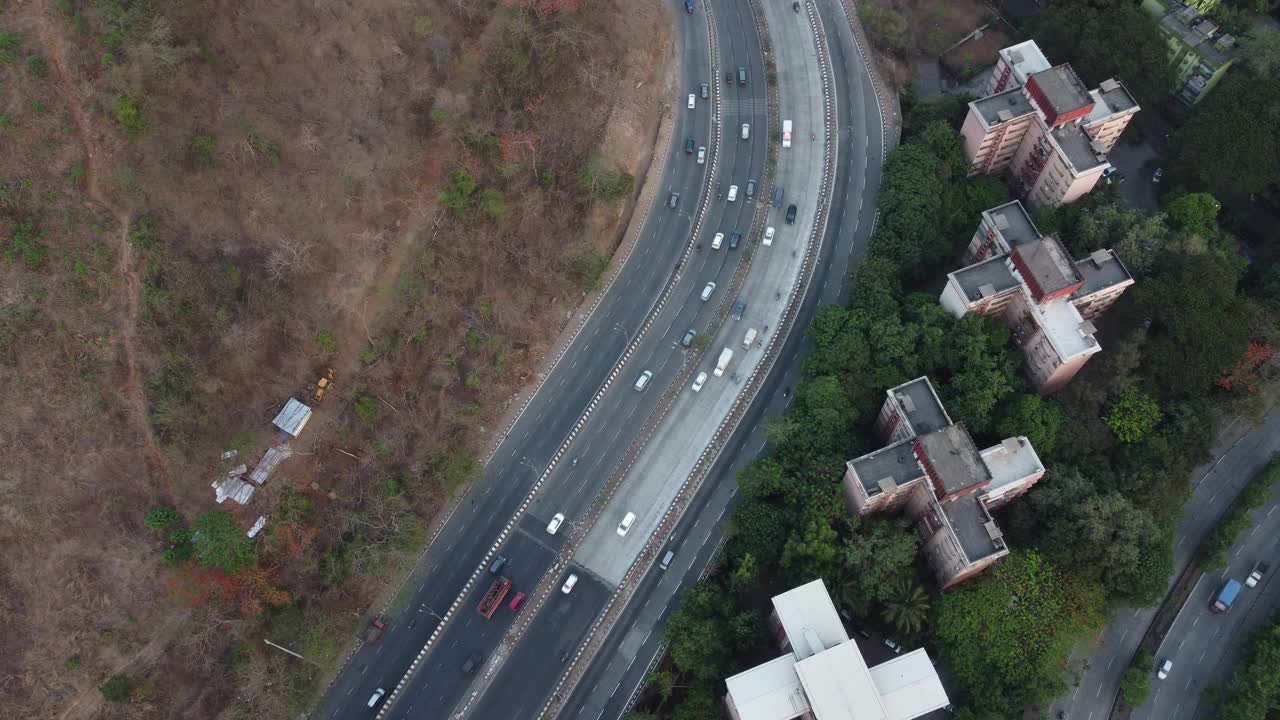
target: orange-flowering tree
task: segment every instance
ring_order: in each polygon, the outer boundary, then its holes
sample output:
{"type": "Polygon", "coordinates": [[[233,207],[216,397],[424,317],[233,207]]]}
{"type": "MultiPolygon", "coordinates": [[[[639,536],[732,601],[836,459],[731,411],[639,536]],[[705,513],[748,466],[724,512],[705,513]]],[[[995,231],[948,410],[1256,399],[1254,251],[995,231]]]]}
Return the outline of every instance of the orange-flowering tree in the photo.
{"type": "Polygon", "coordinates": [[[1250,341],[1243,358],[1234,364],[1230,372],[1218,379],[1216,383],[1218,387],[1228,392],[1242,390],[1249,393],[1253,393],[1257,391],[1258,370],[1274,357],[1274,351],[1269,344],[1250,341]]]}

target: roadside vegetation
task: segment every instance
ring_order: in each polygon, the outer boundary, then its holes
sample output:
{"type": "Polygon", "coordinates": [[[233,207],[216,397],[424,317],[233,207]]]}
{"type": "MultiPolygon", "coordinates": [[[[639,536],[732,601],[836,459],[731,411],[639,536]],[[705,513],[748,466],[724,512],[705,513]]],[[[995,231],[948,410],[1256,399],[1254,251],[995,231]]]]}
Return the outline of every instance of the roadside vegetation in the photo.
{"type": "Polygon", "coordinates": [[[0,568],[2,717],[139,717],[180,708],[184,718],[292,717],[314,704],[328,672],[426,542],[432,518],[475,479],[508,399],[525,384],[584,294],[599,289],[631,214],[658,122],[670,24],[658,8],[564,1],[366,3],[356,7],[295,3],[243,9],[145,0],[64,0],[40,7],[9,3],[0,12],[0,134],[7,160],[0,172],[0,376],[10,377],[0,442],[9,452],[0,482],[0,536],[10,550],[0,568]],[[307,401],[331,371],[335,382],[281,467],[247,504],[215,504],[210,484],[280,441],[269,422],[289,396],[307,401]],[[306,657],[304,662],[264,645],[265,637],[306,657]],[[269,520],[253,540],[245,534],[260,516],[269,520]]]}
{"type": "MultiPolygon", "coordinates": [[[[946,102],[912,102],[905,104],[906,140],[887,160],[878,203],[881,215],[867,255],[851,275],[849,305],[821,307],[807,332],[814,343],[791,409],[769,425],[770,451],[738,475],[743,498],[715,572],[687,594],[666,630],[670,656],[655,674],[638,716],[694,718],[714,713],[723,696],[723,679],[778,654],[764,628],[773,594],[822,577],[838,607],[855,626],[876,628],[913,646],[924,645],[949,668],[959,718],[983,720],[1011,717],[1043,705],[1069,688],[1068,655],[1120,606],[1148,605],[1163,596],[1173,568],[1173,535],[1195,466],[1205,458],[1223,416],[1261,409],[1258,387],[1275,372],[1267,361],[1278,330],[1263,298],[1241,283],[1246,271],[1232,238],[1217,225],[1218,202],[1209,195],[1174,190],[1154,216],[1129,208],[1103,187],[1073,206],[1034,213],[1040,231],[1058,236],[1076,256],[1113,247],[1138,281],[1102,321],[1103,352],[1060,394],[1042,399],[1020,374],[1021,359],[1002,322],[970,315],[956,321],[937,303],[939,289],[973,234],[981,211],[1008,200],[1004,184],[993,178],[967,178],[954,124],[959,109],[946,102]],[[954,419],[965,424],[981,448],[1014,434],[1028,435],[1049,470],[1044,479],[997,517],[1013,550],[990,573],[940,595],[918,551],[919,539],[904,518],[849,516],[839,490],[845,461],[880,446],[871,428],[887,388],[921,375],[929,375],[954,419]]],[[[1145,687],[1133,677],[1125,693],[1137,699],[1145,687]]]]}
{"type": "Polygon", "coordinates": [[[1214,720],[1264,720],[1274,714],[1276,707],[1280,705],[1280,677],[1275,670],[1280,664],[1280,622],[1274,622],[1256,632],[1224,692],[1213,697],[1211,705],[1215,707],[1214,720]]]}

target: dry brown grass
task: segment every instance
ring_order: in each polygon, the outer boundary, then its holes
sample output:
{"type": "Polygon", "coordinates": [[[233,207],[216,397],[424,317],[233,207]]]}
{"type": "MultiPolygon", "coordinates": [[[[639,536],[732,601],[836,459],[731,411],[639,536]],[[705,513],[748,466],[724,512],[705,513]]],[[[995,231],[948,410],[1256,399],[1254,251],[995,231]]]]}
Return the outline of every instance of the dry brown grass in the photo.
{"type": "Polygon", "coordinates": [[[484,432],[551,343],[581,295],[569,261],[586,252],[610,256],[630,210],[628,202],[593,201],[578,189],[578,173],[587,166],[643,173],[654,128],[667,45],[661,8],[600,1],[557,20],[486,3],[418,2],[157,3],[74,0],[59,3],[11,2],[0,13],[0,29],[18,38],[17,62],[0,66],[0,241],[10,256],[0,262],[0,373],[6,392],[0,443],[6,453],[0,480],[0,717],[281,717],[307,705],[321,672],[260,651],[263,633],[286,639],[322,662],[334,658],[358,621],[353,617],[414,554],[427,521],[469,470],[466,456],[484,445],[484,432]],[[221,469],[218,453],[236,443],[250,465],[272,440],[267,423],[286,397],[304,395],[328,366],[339,381],[276,476],[235,517],[246,528],[260,513],[273,516],[257,553],[294,600],[290,607],[247,616],[231,604],[178,607],[166,589],[174,574],[159,560],[166,542],[141,524],[152,505],[173,505],[189,520],[214,507],[209,483],[221,469]],[[504,198],[504,213],[451,215],[436,202],[443,182],[458,167],[504,198]],[[140,678],[131,703],[104,704],[96,685],[118,671],[140,678]],[[146,130],[129,134],[120,122],[121,97],[140,107],[146,130]],[[43,77],[26,71],[32,54],[49,60],[43,77]]]}

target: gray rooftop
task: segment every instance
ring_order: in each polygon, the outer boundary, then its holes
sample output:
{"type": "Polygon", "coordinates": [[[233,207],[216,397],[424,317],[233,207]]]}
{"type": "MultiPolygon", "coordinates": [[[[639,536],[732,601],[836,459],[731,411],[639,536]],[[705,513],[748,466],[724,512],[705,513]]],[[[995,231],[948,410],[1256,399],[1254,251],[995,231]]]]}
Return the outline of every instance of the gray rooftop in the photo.
{"type": "Polygon", "coordinates": [[[1084,285],[1073,294],[1073,298],[1083,297],[1113,286],[1132,281],[1132,277],[1116,254],[1111,250],[1097,250],[1089,256],[1075,263],[1076,269],[1084,281],[1084,285]]]}
{"type": "Polygon", "coordinates": [[[1119,80],[1113,79],[1104,80],[1094,92],[1113,114],[1122,113],[1137,107],[1136,99],[1119,80]]]}
{"type": "Polygon", "coordinates": [[[993,554],[1005,550],[1006,546],[1002,539],[993,539],[987,529],[987,522],[993,522],[990,516],[982,506],[977,493],[950,499],[939,504],[954,529],[956,537],[969,560],[975,562],[993,554]]]}
{"type": "Polygon", "coordinates": [[[1020,201],[1015,200],[1003,205],[984,211],[984,216],[988,216],[1011,249],[1019,245],[1039,239],[1041,235],[1020,201]]]}
{"type": "Polygon", "coordinates": [[[1056,115],[1062,115],[1090,105],[1092,101],[1087,89],[1068,64],[1062,64],[1034,74],[1031,78],[1044,95],[1056,115]]]}
{"type": "Polygon", "coordinates": [[[967,267],[952,273],[968,301],[975,302],[983,299],[985,294],[997,294],[1018,286],[1018,281],[1007,266],[1008,255],[1000,255],[967,267]],[[984,293],[984,288],[989,287],[988,293],[984,293]]]}
{"type": "Polygon", "coordinates": [[[888,394],[897,400],[899,407],[903,409],[915,435],[922,435],[951,424],[951,420],[943,407],[927,377],[920,377],[890,389],[888,394]]]}
{"type": "Polygon", "coordinates": [[[1230,61],[1234,54],[1233,50],[1234,38],[1224,34],[1229,39],[1224,50],[1217,47],[1218,38],[1213,37],[1218,31],[1217,26],[1207,19],[1200,16],[1191,8],[1184,8],[1165,15],[1160,21],[1163,28],[1186,44],[1194,48],[1196,52],[1216,66],[1220,66],[1230,61]]]}
{"type": "Polygon", "coordinates": [[[924,474],[913,453],[914,438],[908,438],[850,461],[849,465],[853,467],[869,496],[874,496],[883,491],[879,481],[886,478],[892,479],[897,487],[922,479],[924,474]]]}
{"type": "Polygon", "coordinates": [[[1082,279],[1077,272],[1070,256],[1058,240],[1051,236],[1046,236],[1033,243],[1026,243],[1014,249],[1013,253],[1020,262],[1016,264],[1025,272],[1030,272],[1033,288],[1039,289],[1040,295],[1039,300],[1081,283],[1082,279]]]}
{"type": "Polygon", "coordinates": [[[969,434],[962,426],[953,424],[941,429],[918,437],[919,448],[932,468],[932,474],[941,485],[947,495],[975,486],[989,483],[992,477],[969,434]]]}
{"type": "Polygon", "coordinates": [[[1091,144],[1091,140],[1084,132],[1074,125],[1068,124],[1055,127],[1051,132],[1058,145],[1062,148],[1075,173],[1081,174],[1106,164],[1105,154],[1099,154],[1091,144]]]}
{"type": "Polygon", "coordinates": [[[988,125],[992,125],[1028,115],[1034,112],[1033,105],[1019,86],[1006,91],[985,97],[973,102],[974,106],[988,125]]]}

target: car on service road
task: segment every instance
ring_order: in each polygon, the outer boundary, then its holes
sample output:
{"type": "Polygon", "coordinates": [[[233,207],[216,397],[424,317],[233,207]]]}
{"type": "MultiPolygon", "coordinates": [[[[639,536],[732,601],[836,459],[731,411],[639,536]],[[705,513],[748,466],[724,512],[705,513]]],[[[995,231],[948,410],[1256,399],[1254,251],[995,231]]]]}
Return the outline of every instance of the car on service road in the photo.
{"type": "Polygon", "coordinates": [[[708,377],[706,372],[699,372],[692,385],[691,390],[696,393],[702,389],[708,377]]]}
{"type": "Polygon", "coordinates": [[[1157,677],[1162,680],[1166,679],[1171,672],[1173,664],[1170,659],[1165,659],[1157,673],[1157,677]]]}
{"type": "Polygon", "coordinates": [[[762,244],[767,247],[772,245],[775,235],[775,228],[772,226],[767,226],[762,240],[762,244]]]}
{"type": "Polygon", "coordinates": [[[565,594],[569,594],[577,583],[579,577],[575,574],[571,573],[566,580],[561,589],[561,592],[565,594]]]}
{"type": "Polygon", "coordinates": [[[697,153],[697,163],[701,165],[701,164],[705,164],[707,152],[706,147],[699,147],[697,153]]]}
{"type": "Polygon", "coordinates": [[[785,220],[786,224],[794,224],[797,212],[797,207],[795,204],[791,204],[788,208],[786,213],[785,220]]]}
{"type": "Polygon", "coordinates": [[[555,535],[565,519],[565,515],[562,513],[558,513],[553,516],[546,529],[548,534],[555,535]]]}
{"type": "Polygon", "coordinates": [[[632,512],[628,512],[618,526],[616,532],[621,537],[625,537],[625,536],[636,519],[636,515],[632,512]]]}

